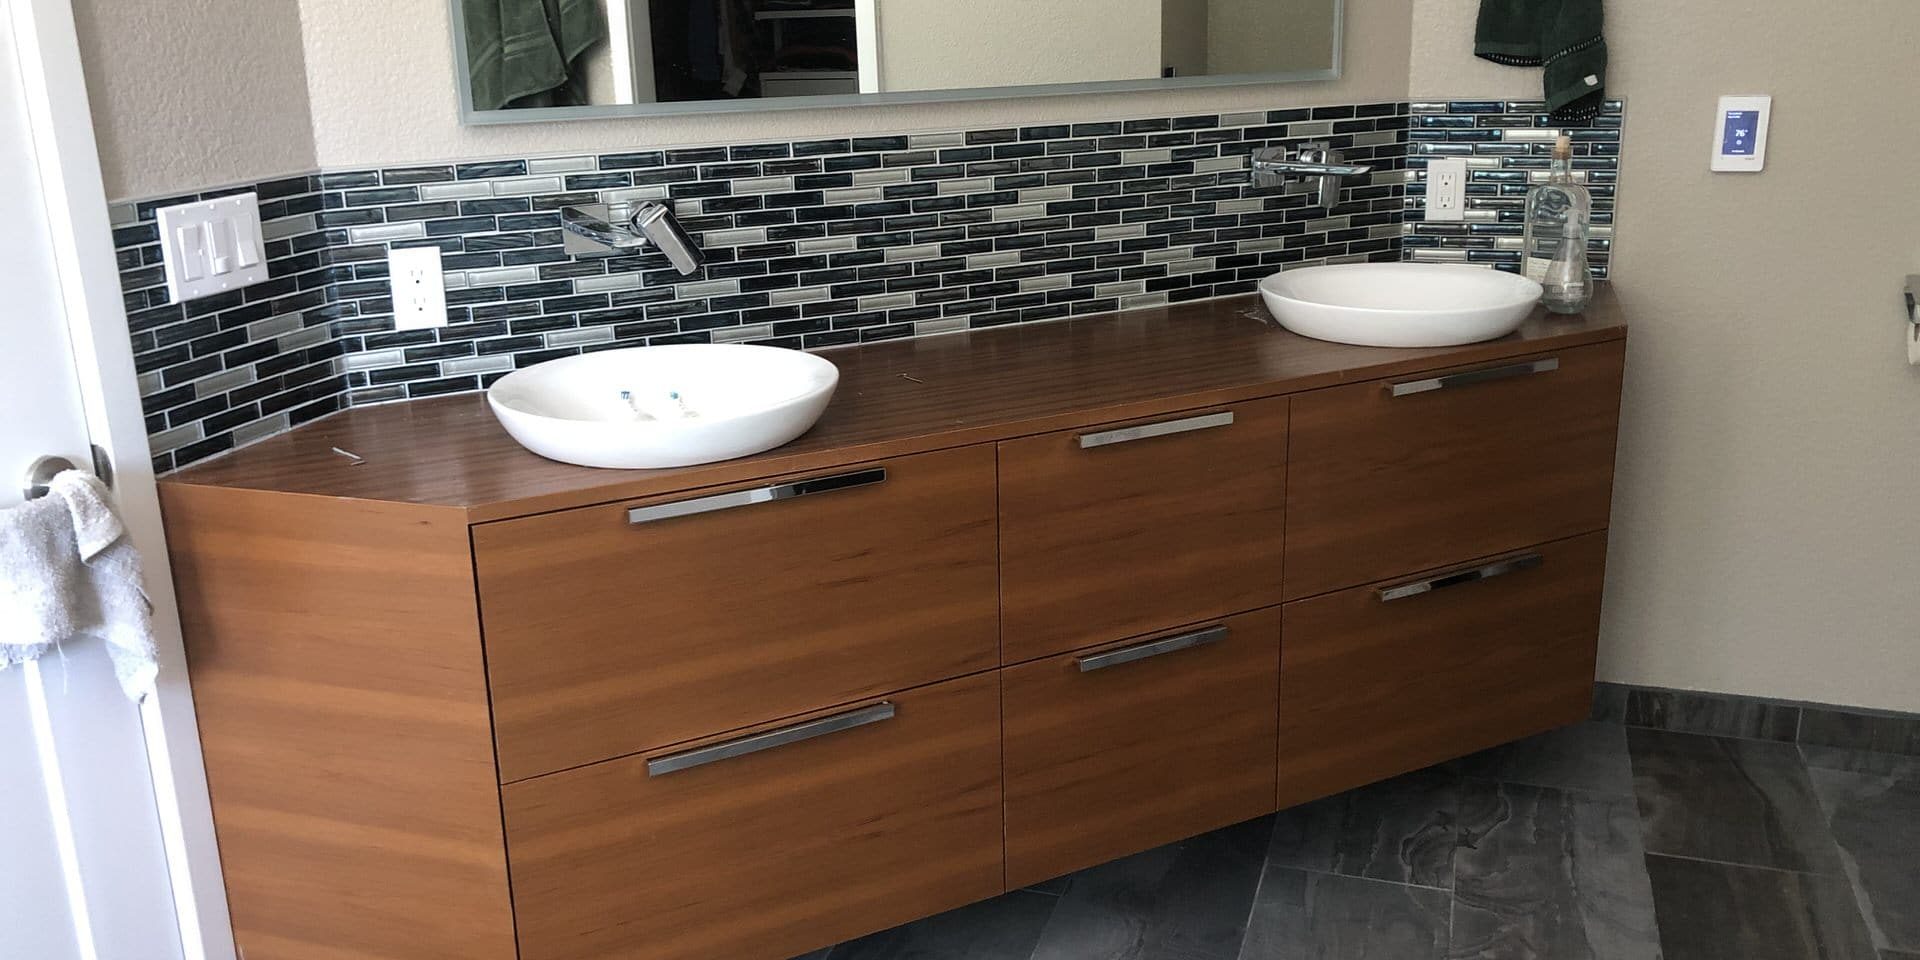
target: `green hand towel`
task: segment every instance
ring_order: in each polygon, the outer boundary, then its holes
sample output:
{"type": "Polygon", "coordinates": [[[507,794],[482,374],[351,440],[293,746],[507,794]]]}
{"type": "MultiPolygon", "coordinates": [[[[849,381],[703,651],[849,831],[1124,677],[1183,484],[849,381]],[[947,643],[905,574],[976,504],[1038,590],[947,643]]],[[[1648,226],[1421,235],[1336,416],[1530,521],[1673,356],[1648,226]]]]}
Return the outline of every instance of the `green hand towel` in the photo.
{"type": "Polygon", "coordinates": [[[1581,122],[1597,116],[1604,102],[1607,50],[1603,35],[1603,0],[1482,0],[1477,23],[1475,55],[1494,62],[1514,66],[1544,66],[1544,99],[1554,122],[1581,122]]]}
{"type": "Polygon", "coordinates": [[[607,37],[604,13],[596,0],[464,0],[462,11],[466,32],[473,104],[475,110],[490,110],[516,106],[548,106],[586,103],[585,80],[573,62],[586,50],[607,37]]]}

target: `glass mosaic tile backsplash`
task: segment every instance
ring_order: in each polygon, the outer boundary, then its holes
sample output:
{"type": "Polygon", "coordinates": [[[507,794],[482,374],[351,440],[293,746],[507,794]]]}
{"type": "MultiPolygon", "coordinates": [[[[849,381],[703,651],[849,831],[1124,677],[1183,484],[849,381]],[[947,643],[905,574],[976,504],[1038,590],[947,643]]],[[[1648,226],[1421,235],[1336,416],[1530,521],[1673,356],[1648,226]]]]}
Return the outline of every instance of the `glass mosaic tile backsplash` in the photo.
{"type": "MultiPolygon", "coordinates": [[[[352,406],[478,390],[515,368],[588,350],[678,342],[747,342],[811,349],[1093,314],[1250,292],[1260,278],[1291,265],[1352,260],[1445,260],[1513,267],[1527,177],[1544,170],[1553,132],[1537,102],[1459,101],[1369,104],[891,136],[735,145],[328,172],[115,206],[115,240],[157,472],[166,472],[352,406]],[[171,303],[163,283],[154,208],[247,190],[260,193],[271,279],[262,285],[183,304],[171,303]],[[701,273],[683,278],[659,254],[575,260],[562,251],[559,207],[639,199],[668,200],[708,257],[701,273]],[[1333,209],[1310,206],[1305,186],[1256,188],[1245,160],[1254,150],[1326,140],[1375,172],[1351,179],[1333,209]],[[390,248],[431,245],[443,250],[449,325],[435,330],[395,332],[385,264],[390,248]],[[1421,223],[1423,164],[1437,155],[1466,155],[1473,167],[1466,224],[1421,223]]],[[[1575,133],[1577,163],[1597,195],[1594,269],[1606,275],[1620,139],[1620,104],[1575,133]]]]}

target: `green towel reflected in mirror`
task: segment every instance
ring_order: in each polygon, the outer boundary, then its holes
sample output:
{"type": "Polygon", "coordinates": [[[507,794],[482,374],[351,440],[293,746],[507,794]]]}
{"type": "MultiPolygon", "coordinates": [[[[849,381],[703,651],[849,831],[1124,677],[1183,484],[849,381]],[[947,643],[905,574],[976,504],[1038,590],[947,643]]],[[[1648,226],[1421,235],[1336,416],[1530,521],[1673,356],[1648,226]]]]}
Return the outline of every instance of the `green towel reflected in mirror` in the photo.
{"type": "Polygon", "coordinates": [[[599,0],[467,0],[461,6],[464,21],[473,104],[476,110],[583,105],[589,103],[584,73],[580,68],[580,55],[607,38],[606,16],[599,0]]]}
{"type": "Polygon", "coordinates": [[[1476,27],[1475,54],[1483,59],[1510,66],[1544,66],[1543,97],[1554,122],[1584,122],[1598,115],[1605,100],[1605,76],[1609,54],[1603,36],[1603,0],[1482,0],[1476,27]]]}

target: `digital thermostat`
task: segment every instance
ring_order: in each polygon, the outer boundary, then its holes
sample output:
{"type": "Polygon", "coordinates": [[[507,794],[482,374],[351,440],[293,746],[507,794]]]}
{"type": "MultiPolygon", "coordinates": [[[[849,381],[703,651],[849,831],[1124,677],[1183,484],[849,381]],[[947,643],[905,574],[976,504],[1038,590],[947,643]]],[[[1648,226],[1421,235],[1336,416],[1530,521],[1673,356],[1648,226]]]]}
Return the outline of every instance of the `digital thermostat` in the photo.
{"type": "Polygon", "coordinates": [[[1721,172],[1760,172],[1764,167],[1771,103],[1771,96],[1726,96],[1720,98],[1715,124],[1714,147],[1711,170],[1721,172]]]}

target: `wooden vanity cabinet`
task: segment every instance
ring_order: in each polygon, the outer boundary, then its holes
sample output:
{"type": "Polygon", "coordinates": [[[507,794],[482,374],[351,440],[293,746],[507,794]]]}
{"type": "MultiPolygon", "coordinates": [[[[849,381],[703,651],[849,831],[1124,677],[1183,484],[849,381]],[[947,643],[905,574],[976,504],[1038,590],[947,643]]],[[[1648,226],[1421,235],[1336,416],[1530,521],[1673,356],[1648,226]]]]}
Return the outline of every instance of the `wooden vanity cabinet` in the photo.
{"type": "Polygon", "coordinates": [[[1273,801],[1281,611],[1274,608],[1005,668],[1004,672],[1007,885],[1021,887],[1144,849],[1268,813],[1273,801]]]}
{"type": "Polygon", "coordinates": [[[1284,606],[1281,668],[1278,801],[1282,808],[1421,768],[1586,718],[1591,706],[1606,546],[1605,533],[1594,533],[1405,578],[1341,591],[1284,606]]]}
{"type": "Polygon", "coordinates": [[[1623,340],[1313,391],[1293,398],[1286,528],[1286,597],[1297,599],[1604,528],[1608,524],[1624,355],[1623,340]]]}
{"type": "Polygon", "coordinates": [[[501,788],[520,960],[778,960],[1002,893],[1000,678],[986,672],[727,736],[587,766],[501,788]]]}
{"type": "Polygon", "coordinates": [[[501,778],[511,781],[993,667],[998,663],[993,449],[974,446],[732,487],[553,513],[474,527],[473,537],[501,778]]]}
{"type": "Polygon", "coordinates": [[[1587,320],[1536,317],[1507,341],[1432,350],[1386,350],[1308,341],[1246,319],[1244,301],[848,349],[834,406],[808,436],[762,456],[668,471],[590,471],[541,460],[513,445],[476,396],[349,410],[165,480],[162,497],[234,930],[248,956],[282,960],[781,960],[1108,860],[1582,719],[1591,698],[1625,332],[1605,292],[1587,320]]]}
{"type": "Polygon", "coordinates": [[[1287,399],[1283,397],[1016,439],[999,444],[1002,633],[1005,661],[1012,663],[1279,602],[1287,467],[1287,399]]]}

